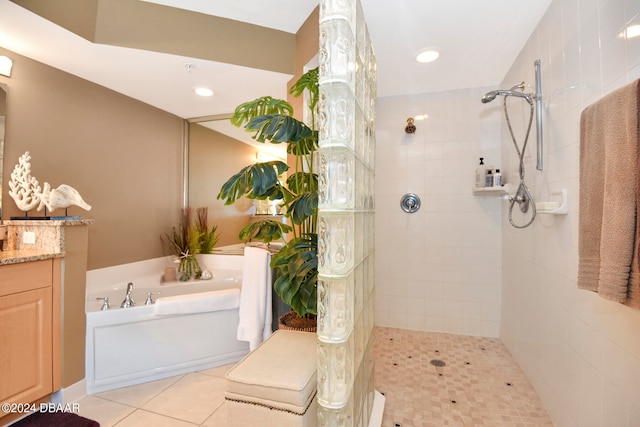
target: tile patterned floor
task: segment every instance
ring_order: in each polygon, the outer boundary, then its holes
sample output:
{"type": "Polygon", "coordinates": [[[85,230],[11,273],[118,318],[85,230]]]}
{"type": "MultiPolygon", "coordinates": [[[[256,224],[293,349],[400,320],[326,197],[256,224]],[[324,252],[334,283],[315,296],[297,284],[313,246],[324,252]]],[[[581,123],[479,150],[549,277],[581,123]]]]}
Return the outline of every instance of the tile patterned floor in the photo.
{"type": "Polygon", "coordinates": [[[143,426],[166,427],[191,427],[195,426],[214,427],[226,427],[226,416],[224,404],[225,374],[231,365],[173,377],[166,379],[86,396],[78,402],[80,409],[79,415],[98,421],[102,427],[134,427],[143,426]]]}
{"type": "Polygon", "coordinates": [[[554,426],[534,390],[500,340],[438,333],[430,333],[377,327],[375,338],[375,388],[386,396],[383,427],[393,427],[399,424],[403,427],[468,426],[554,426]]]}
{"type": "MultiPolygon", "coordinates": [[[[533,389],[499,340],[376,327],[376,359],[375,376],[376,388],[385,394],[386,400],[383,427],[395,427],[397,422],[403,427],[450,426],[537,426],[554,426],[533,389]],[[440,360],[446,364],[441,367],[433,366],[431,360],[440,360]]],[[[79,402],[81,415],[99,421],[102,427],[134,427],[141,426],[170,427],[234,427],[227,425],[224,401],[225,373],[231,366],[222,367],[83,397],[79,402]]]]}

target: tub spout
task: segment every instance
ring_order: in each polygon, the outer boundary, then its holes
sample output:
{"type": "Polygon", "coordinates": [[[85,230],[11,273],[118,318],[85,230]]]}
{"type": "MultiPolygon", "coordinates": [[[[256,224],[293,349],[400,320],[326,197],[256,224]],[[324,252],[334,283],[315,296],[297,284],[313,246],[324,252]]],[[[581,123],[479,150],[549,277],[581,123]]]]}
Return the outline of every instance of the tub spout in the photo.
{"type": "Polygon", "coordinates": [[[129,282],[127,286],[127,291],[125,297],[121,305],[121,308],[129,308],[135,306],[135,302],[131,295],[131,293],[133,289],[133,283],[129,282]]]}

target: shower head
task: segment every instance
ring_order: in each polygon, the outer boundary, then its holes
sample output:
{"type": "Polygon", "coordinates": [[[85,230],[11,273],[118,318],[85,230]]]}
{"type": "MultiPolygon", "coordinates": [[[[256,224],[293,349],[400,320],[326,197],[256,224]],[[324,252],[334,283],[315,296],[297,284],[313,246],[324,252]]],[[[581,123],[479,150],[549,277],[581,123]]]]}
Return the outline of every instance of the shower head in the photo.
{"type": "Polygon", "coordinates": [[[498,91],[492,91],[487,93],[482,97],[481,102],[484,103],[488,103],[494,100],[498,94],[498,91]]]}
{"type": "MultiPolygon", "coordinates": [[[[533,100],[530,94],[517,91],[512,89],[510,90],[501,90],[491,91],[487,93],[482,97],[481,102],[486,103],[493,101],[497,96],[512,96],[521,97],[525,99],[531,105],[533,105],[533,100]]],[[[516,86],[517,88],[521,86],[516,86]]]]}

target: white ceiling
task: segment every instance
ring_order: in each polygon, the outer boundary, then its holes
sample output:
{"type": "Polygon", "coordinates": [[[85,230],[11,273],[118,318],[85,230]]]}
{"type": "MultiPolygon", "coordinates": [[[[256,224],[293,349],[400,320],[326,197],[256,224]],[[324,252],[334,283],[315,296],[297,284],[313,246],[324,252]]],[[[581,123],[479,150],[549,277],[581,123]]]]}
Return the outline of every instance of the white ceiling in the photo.
{"type": "MultiPolygon", "coordinates": [[[[361,0],[378,63],[378,96],[387,96],[499,85],[552,0],[361,0]],[[437,47],[441,52],[441,58],[430,64],[419,64],[414,60],[416,52],[427,47],[437,47]]],[[[230,113],[240,103],[267,94],[279,97],[285,97],[285,85],[289,75],[185,57],[91,43],[7,0],[0,0],[0,46],[7,49],[94,82],[184,118],[230,113]],[[195,97],[192,88],[201,85],[210,87],[216,92],[212,98],[195,97]],[[194,66],[190,71],[184,65],[188,63],[194,66]]],[[[228,18],[295,33],[319,2],[314,0],[143,0],[165,5],[228,18]]]]}

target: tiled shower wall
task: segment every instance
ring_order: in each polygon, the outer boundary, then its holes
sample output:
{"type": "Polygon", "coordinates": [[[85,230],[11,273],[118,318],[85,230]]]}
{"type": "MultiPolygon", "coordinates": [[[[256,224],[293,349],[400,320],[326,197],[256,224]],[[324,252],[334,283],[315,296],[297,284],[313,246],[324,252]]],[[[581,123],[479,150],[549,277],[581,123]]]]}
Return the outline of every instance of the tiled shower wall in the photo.
{"type": "Polygon", "coordinates": [[[472,192],[475,180],[475,170],[479,157],[484,157],[487,163],[500,168],[500,110],[479,102],[486,89],[477,88],[434,93],[379,98],[377,107],[376,182],[376,325],[424,331],[431,331],[480,336],[498,337],[500,328],[501,282],[501,205],[505,203],[496,196],[475,196],[472,192]],[[423,203],[419,212],[408,214],[401,210],[400,199],[406,193],[416,193],[423,203]],[[411,135],[404,132],[407,118],[427,114],[427,119],[414,121],[418,131],[411,135]]]}
{"type": "MultiPolygon", "coordinates": [[[[530,228],[520,231],[510,227],[505,218],[501,221],[503,241],[502,276],[503,287],[502,314],[502,339],[525,372],[558,426],[640,426],[640,312],[603,299],[590,292],[577,289],[578,239],[579,121],[581,111],[604,95],[640,77],[640,37],[626,39],[621,34],[627,25],[640,25],[640,1],[634,0],[555,0],[550,7],[503,82],[502,87],[509,87],[523,80],[533,82],[533,61],[541,59],[545,115],[544,172],[535,172],[533,148],[526,150],[533,156],[527,160],[527,178],[535,198],[542,202],[549,199],[551,190],[568,189],[569,212],[566,216],[541,215],[530,228]]],[[[515,172],[517,165],[507,142],[503,142],[503,161],[508,171],[515,172]]]]}

